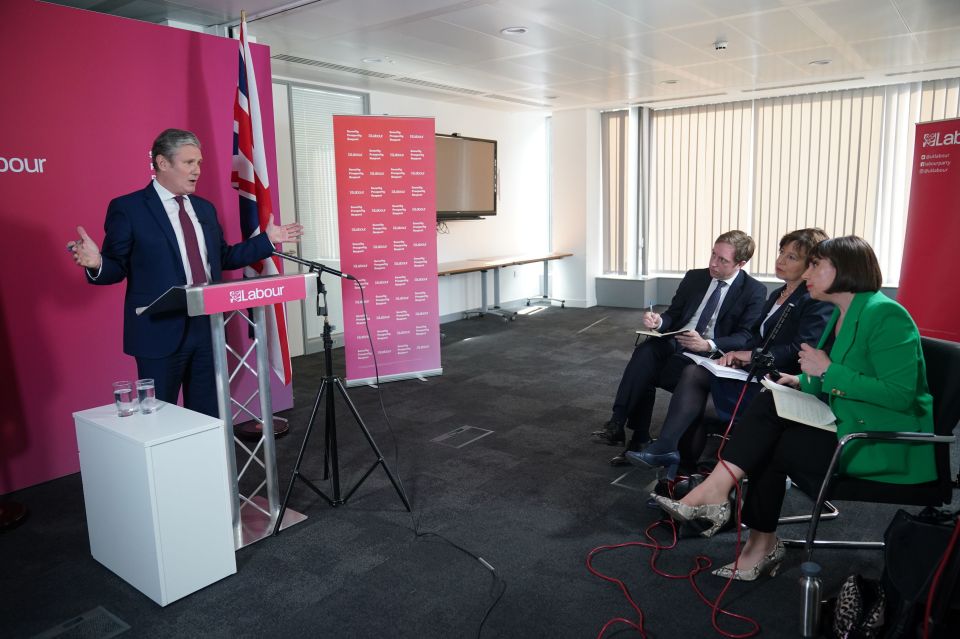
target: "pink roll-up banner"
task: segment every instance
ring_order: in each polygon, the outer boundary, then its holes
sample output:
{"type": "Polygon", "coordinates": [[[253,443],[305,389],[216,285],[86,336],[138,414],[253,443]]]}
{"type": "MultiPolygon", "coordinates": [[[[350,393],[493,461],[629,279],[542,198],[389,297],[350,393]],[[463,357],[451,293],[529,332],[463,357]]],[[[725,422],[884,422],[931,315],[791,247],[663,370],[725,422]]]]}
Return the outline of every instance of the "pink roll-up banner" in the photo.
{"type": "Polygon", "coordinates": [[[363,288],[363,297],[357,284],[344,279],[343,304],[346,377],[348,385],[413,378],[441,374],[436,234],[435,229],[435,131],[433,118],[366,116],[334,116],[335,149],[341,270],[356,277],[363,288]]]}
{"type": "Polygon", "coordinates": [[[956,294],[956,279],[949,266],[956,255],[956,238],[960,237],[960,118],[917,124],[910,199],[898,299],[911,314],[922,335],[960,342],[960,299],[956,294]]]}

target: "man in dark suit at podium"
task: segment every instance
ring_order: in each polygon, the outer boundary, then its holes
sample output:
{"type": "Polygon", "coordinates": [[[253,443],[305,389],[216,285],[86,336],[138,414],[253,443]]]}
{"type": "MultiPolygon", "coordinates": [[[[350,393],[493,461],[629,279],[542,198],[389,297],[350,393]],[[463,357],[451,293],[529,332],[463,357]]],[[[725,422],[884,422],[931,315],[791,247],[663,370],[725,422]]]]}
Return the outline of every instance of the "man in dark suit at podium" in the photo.
{"type": "MultiPolygon", "coordinates": [[[[595,442],[615,445],[625,441],[625,425],[635,430],[627,449],[636,450],[647,440],[657,387],[673,391],[683,367],[693,362],[681,353],[690,352],[703,356],[718,356],[727,351],[743,350],[752,336],[751,328],[760,317],[766,296],[764,285],[740,270],[753,255],[755,248],[754,240],[743,231],[735,230],[721,234],[715,240],[708,268],[689,270],[680,283],[668,309],[661,315],[650,311],[643,314],[644,329],[662,332],[686,331],[671,337],[650,337],[636,347],[621,379],[610,418],[601,429],[591,433],[595,442]]],[[[624,465],[628,463],[622,453],[609,461],[613,465],[624,465]]]]}
{"type": "Polygon", "coordinates": [[[236,245],[227,245],[213,204],[194,194],[201,171],[202,155],[199,140],[189,131],[168,128],[155,139],[151,152],[156,178],[143,189],[114,199],[108,206],[102,251],[81,226],[77,228],[80,239],[67,244],[76,263],[85,269],[88,282],[103,286],[127,280],[124,308],[124,352],[135,357],[140,378],[154,378],[158,400],[175,404],[182,386],[185,407],[212,416],[219,417],[209,318],[205,316],[189,317],[183,312],[136,315],[136,308],[146,306],[173,286],[199,285],[222,280],[222,270],[241,268],[271,256],[275,243],[298,241],[303,231],[299,224],[276,226],[271,221],[264,232],[236,245]]]}

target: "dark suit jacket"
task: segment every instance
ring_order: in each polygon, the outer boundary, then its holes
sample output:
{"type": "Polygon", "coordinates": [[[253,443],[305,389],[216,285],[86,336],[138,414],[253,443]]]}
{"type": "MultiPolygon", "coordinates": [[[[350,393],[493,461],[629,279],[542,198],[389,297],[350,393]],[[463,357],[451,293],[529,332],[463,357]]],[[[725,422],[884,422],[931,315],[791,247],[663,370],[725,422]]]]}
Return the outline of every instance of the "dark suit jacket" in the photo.
{"type": "MultiPolygon", "coordinates": [[[[102,271],[93,284],[104,285],[127,280],[124,308],[124,352],[135,357],[158,358],[172,354],[180,343],[186,324],[186,312],[138,316],[134,310],[150,303],[171,287],[186,285],[186,278],[174,230],[152,181],[146,188],[114,199],[109,205],[104,226],[105,236],[101,252],[103,260],[102,271]]],[[[241,268],[269,256],[274,248],[264,233],[236,245],[226,245],[213,203],[192,194],[189,198],[202,229],[212,281],[221,281],[223,270],[241,268]]]]}
{"type": "Polygon", "coordinates": [[[772,316],[765,318],[786,285],[772,292],[763,307],[759,319],[753,329],[753,335],[747,348],[751,350],[763,345],[767,338],[760,335],[760,329],[764,326],[764,335],[769,336],[782,316],[788,304],[794,304],[794,308],[789,313],[779,331],[770,342],[769,352],[773,355],[776,369],[780,372],[794,374],[799,372],[798,354],[802,343],[816,346],[833,311],[833,304],[815,300],[810,297],[805,285],[799,286],[772,316]]]}
{"type": "MultiPolygon", "coordinates": [[[[752,336],[752,329],[759,319],[766,295],[766,289],[764,285],[741,270],[725,296],[717,318],[712,339],[719,350],[728,351],[744,350],[752,336]]],[[[663,322],[659,330],[663,332],[682,328],[692,318],[700,304],[712,280],[708,269],[693,269],[685,274],[669,307],[661,316],[663,322]]]]}

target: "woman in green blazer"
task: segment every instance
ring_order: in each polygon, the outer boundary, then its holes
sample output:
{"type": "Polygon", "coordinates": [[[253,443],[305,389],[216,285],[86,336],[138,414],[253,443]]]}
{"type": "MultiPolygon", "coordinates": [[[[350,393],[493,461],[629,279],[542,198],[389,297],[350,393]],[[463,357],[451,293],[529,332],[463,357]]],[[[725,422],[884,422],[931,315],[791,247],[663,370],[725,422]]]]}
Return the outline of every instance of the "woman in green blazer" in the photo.
{"type": "MultiPolygon", "coordinates": [[[[823,241],[813,249],[804,279],[811,298],[834,303],[835,309],[817,348],[802,344],[799,356],[801,376],[783,375],[777,381],[816,395],[829,404],[836,417],[837,433],[807,426],[778,417],[770,392],[762,393],[751,403],[734,430],[720,464],[708,478],[680,501],[654,496],[665,511],[678,520],[706,519],[714,525],[702,534],[709,537],[729,520],[731,512],[726,496],[745,475],[751,478],[742,510],[742,520],[752,531],[736,562],[713,571],[714,575],[748,581],[766,573],[775,574],[786,552],[775,533],[788,476],[815,484],[822,481],[839,437],[862,430],[933,432],[932,399],[928,391],[919,334],[915,324],[904,308],[878,291],[883,278],[873,249],[860,237],[848,236],[823,241]]],[[[846,448],[840,464],[844,472],[869,480],[897,483],[921,483],[936,479],[933,449],[931,444],[856,442],[846,448]]]]}

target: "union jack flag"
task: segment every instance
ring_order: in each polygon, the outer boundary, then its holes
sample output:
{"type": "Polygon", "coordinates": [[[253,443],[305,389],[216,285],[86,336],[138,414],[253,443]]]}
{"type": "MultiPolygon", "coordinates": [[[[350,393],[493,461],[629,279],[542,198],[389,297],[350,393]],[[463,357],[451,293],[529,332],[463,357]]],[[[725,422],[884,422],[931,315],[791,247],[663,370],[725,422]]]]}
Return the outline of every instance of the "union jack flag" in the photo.
{"type": "MultiPolygon", "coordinates": [[[[233,166],[231,177],[232,186],[238,190],[241,228],[245,239],[264,232],[273,215],[257,85],[253,62],[248,41],[246,20],[243,16],[240,24],[238,85],[234,109],[233,166]]],[[[286,386],[290,383],[292,374],[287,335],[284,304],[279,303],[266,308],[267,324],[267,337],[272,368],[286,386]]],[[[281,273],[279,257],[272,256],[245,269],[245,276],[274,275],[281,273]]]]}

